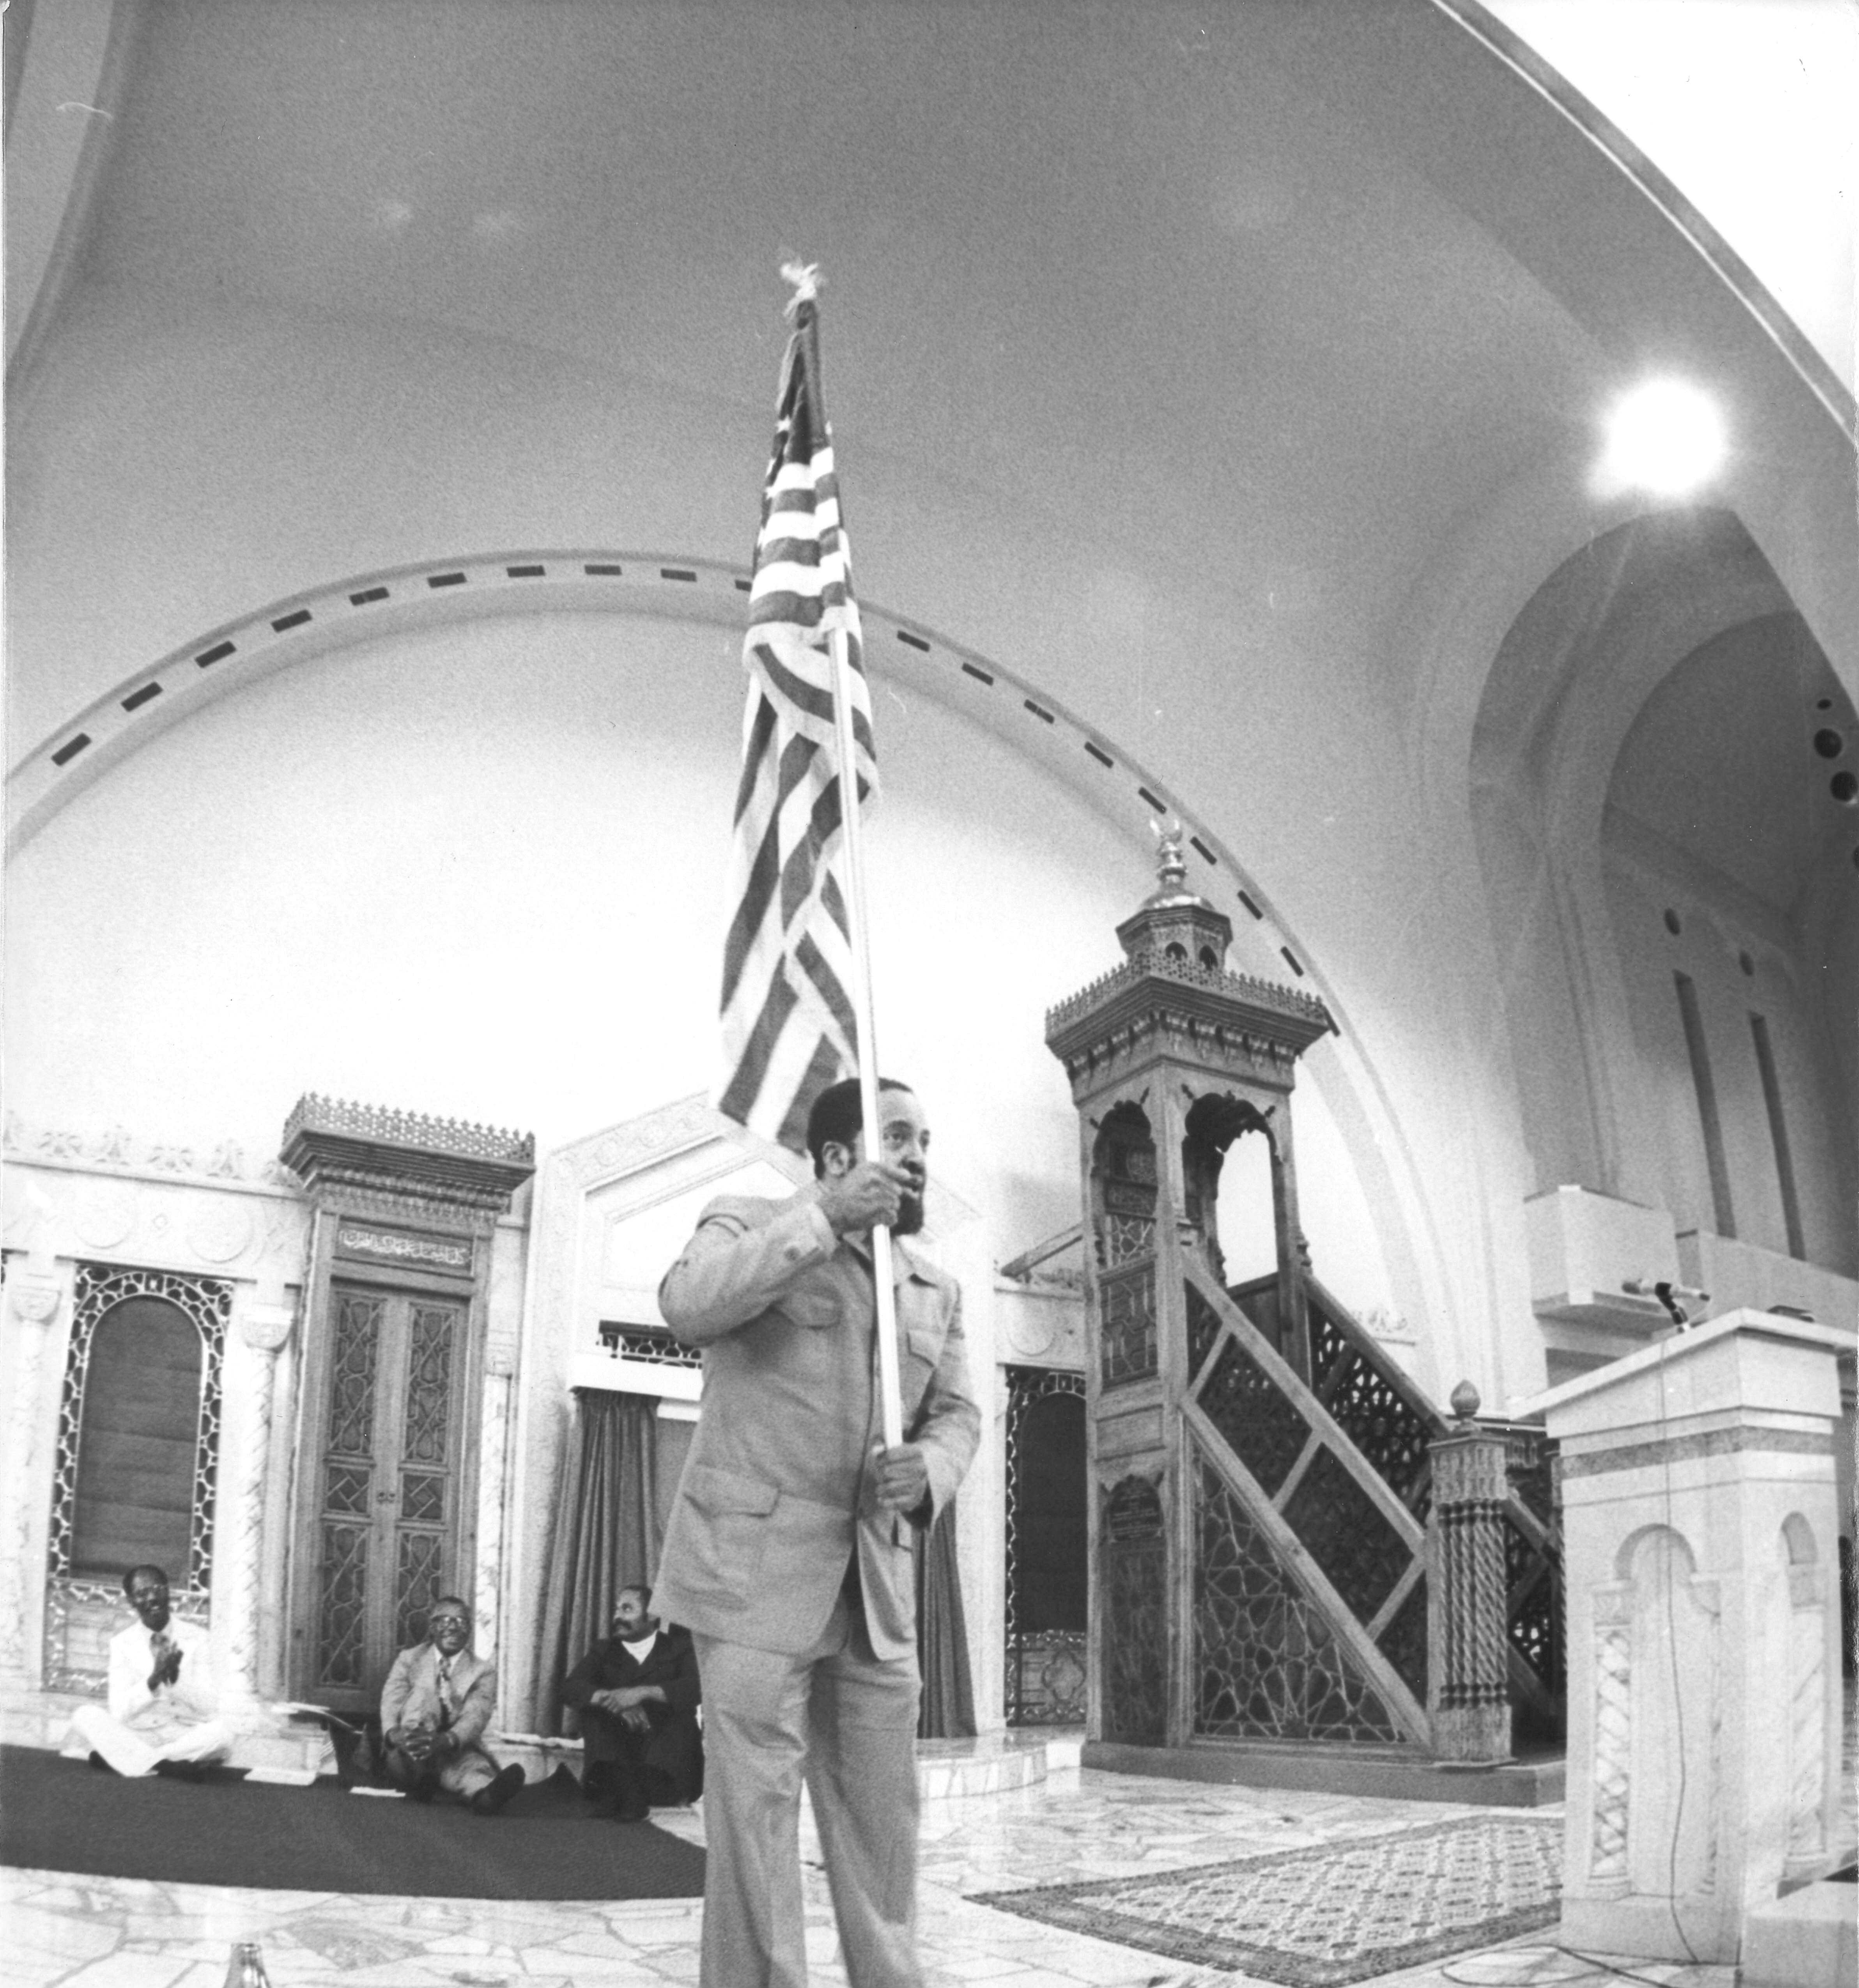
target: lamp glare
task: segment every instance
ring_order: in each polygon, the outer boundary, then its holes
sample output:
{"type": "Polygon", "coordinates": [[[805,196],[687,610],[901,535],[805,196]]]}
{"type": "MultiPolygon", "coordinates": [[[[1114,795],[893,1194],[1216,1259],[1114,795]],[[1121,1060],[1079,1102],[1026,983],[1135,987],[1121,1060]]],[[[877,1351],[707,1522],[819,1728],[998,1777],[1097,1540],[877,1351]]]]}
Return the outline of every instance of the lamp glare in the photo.
{"type": "Polygon", "coordinates": [[[1616,403],[1608,418],[1606,451],[1600,467],[1600,481],[1610,490],[1637,489],[1666,498],[1685,497],[1711,479],[1722,464],[1727,448],[1723,421],[1715,403],[1699,388],[1681,380],[1658,378],[1630,390],[1616,403]]]}

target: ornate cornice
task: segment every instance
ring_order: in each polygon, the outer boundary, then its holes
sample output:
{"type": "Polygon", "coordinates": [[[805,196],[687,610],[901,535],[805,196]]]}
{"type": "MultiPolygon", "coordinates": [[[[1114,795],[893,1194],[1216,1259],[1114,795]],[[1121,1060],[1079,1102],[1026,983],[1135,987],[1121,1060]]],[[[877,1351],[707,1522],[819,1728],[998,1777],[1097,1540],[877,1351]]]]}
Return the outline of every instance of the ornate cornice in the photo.
{"type": "Polygon", "coordinates": [[[481,1125],[308,1094],[301,1098],[285,1124],[280,1159],[319,1202],[384,1200],[398,1208],[436,1204],[495,1215],[507,1209],[512,1194],[535,1172],[533,1137],[481,1125]]]}
{"type": "Polygon", "coordinates": [[[1126,1070],[1150,1055],[1167,1054],[1222,1071],[1263,1076],[1267,1081],[1288,1084],[1295,1058],[1333,1026],[1328,1009],[1316,996],[1274,982],[1205,967],[1160,952],[1144,951],[1048,1012],[1045,1034],[1048,1046],[1065,1064],[1075,1089],[1126,1070]]]}

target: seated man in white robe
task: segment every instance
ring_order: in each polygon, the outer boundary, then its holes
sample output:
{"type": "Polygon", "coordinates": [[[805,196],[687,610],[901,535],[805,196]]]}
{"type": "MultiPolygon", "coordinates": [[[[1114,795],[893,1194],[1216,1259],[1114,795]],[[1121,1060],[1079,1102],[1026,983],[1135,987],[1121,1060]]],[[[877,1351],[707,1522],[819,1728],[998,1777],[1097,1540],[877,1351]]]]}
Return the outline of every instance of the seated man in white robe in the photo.
{"type": "Polygon", "coordinates": [[[71,1729],[90,1747],[91,1762],[130,1777],[143,1777],[164,1769],[195,1778],[229,1754],[234,1738],[233,1726],[222,1718],[207,1631],[197,1625],[171,1618],[168,1577],[159,1567],[143,1564],[129,1570],[124,1589],[140,1621],[113,1635],[110,1644],[107,1707],[85,1705],[73,1715],[71,1729]]]}

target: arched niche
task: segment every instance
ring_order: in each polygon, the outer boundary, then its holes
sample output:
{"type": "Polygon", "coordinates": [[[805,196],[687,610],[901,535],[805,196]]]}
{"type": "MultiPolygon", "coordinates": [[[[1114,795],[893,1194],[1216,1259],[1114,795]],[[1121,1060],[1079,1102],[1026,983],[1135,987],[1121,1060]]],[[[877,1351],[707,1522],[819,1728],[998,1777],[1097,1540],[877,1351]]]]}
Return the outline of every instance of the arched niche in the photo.
{"type": "Polygon", "coordinates": [[[1128,1099],[1115,1104],[1101,1120],[1093,1144],[1090,1178],[1092,1244],[1098,1269],[1100,1378],[1106,1388],[1154,1374],[1159,1368],[1155,1288],[1160,1187],[1156,1142],[1150,1118],[1141,1105],[1128,1099]]]}
{"type": "Polygon", "coordinates": [[[80,1425],[71,1533],[71,1571],[78,1581],[119,1581],[137,1564],[154,1564],[175,1579],[183,1579],[189,1562],[204,1351],[199,1330],[182,1310],[168,1299],[151,1296],[127,1298],[112,1306],[99,1321],[92,1342],[80,1425]]]}
{"type": "Polygon", "coordinates": [[[1031,1631],[1082,1631],[1085,1629],[1088,1573],[1085,1499],[1085,1414],[1082,1395],[1063,1389],[1044,1394],[1028,1405],[1021,1432],[1021,1503],[1018,1516],[1028,1580],[1023,1587],[1024,1621],[1031,1631]]]}
{"type": "Polygon", "coordinates": [[[1614,1558],[1614,1581],[1595,1591],[1595,1797],[1589,1847],[1590,1878],[1634,1894],[1667,1895],[1704,1888],[1717,1855],[1715,1835],[1725,1708],[1722,1698],[1719,1586],[1713,1578],[1699,1578],[1692,1547],[1677,1530],[1658,1523],[1639,1528],[1623,1541],[1614,1558]]]}
{"type": "Polygon", "coordinates": [[[1787,1585],[1785,1652],[1781,1654],[1786,1680],[1788,1776],[1786,1854],[1793,1873],[1818,1875],[1827,1838],[1829,1766],[1825,1739],[1827,1724],[1827,1696],[1834,1677],[1828,1653],[1832,1635],[1825,1570],[1812,1525],[1801,1512],[1786,1515],[1776,1540],[1787,1585]]]}
{"type": "Polygon", "coordinates": [[[1095,1249],[1099,1268],[1109,1270],[1134,1256],[1153,1253],[1158,1187],[1156,1144],[1150,1119],[1140,1104],[1126,1100],[1114,1105],[1101,1121],[1093,1143],[1092,1169],[1095,1249]]]}
{"type": "Polygon", "coordinates": [[[210,1611],[221,1424],[221,1373],[232,1287],[222,1281],[88,1261],[77,1264],[61,1397],[47,1540],[44,1682],[51,1689],[100,1693],[106,1679],[108,1637],[125,1619],[121,1579],[130,1566],[145,1560],[161,1565],[170,1577],[178,1614],[204,1620],[210,1611]]]}
{"type": "Polygon", "coordinates": [[[1009,1726],[1080,1724],[1085,1720],[1088,1677],[1089,1527],[1085,1405],[1082,1375],[1048,1368],[1006,1367],[1004,1546],[1005,1716],[1009,1726]]]}
{"type": "Polygon", "coordinates": [[[1207,1094],[1193,1100],[1186,1115],[1181,1151],[1187,1216],[1216,1280],[1225,1286],[1277,1274],[1280,1154],[1270,1112],[1231,1094],[1207,1094]]]}

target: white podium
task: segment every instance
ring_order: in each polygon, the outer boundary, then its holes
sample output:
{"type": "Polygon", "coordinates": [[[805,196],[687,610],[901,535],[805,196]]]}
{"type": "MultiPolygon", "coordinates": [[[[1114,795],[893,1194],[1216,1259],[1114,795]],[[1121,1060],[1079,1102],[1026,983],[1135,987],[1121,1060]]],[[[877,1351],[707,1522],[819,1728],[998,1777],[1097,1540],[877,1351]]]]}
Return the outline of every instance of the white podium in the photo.
{"type": "Polygon", "coordinates": [[[1726,1962],[1736,1958],[1747,1911],[1772,1904],[1783,1878],[1817,1877],[1828,1868],[1838,1790],[1840,1715],[1835,1443],[1840,1412],[1837,1358],[1856,1344],[1852,1331],[1743,1310],[1670,1337],[1536,1398],[1559,1446],[1567,1604],[1569,1740],[1562,1938],[1576,1949],[1652,1958],[1726,1962]]]}

